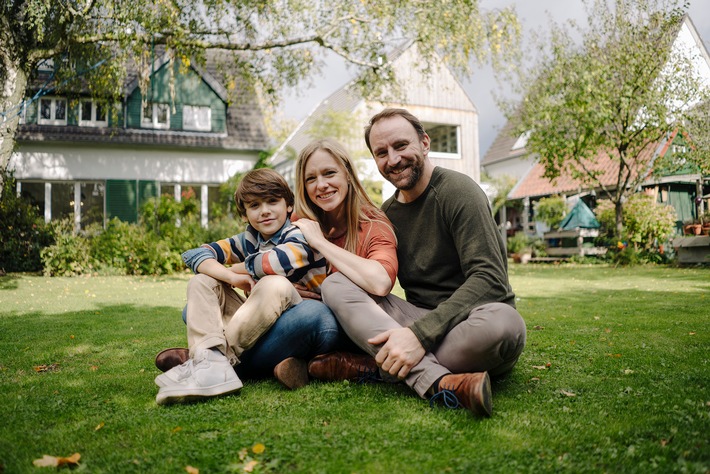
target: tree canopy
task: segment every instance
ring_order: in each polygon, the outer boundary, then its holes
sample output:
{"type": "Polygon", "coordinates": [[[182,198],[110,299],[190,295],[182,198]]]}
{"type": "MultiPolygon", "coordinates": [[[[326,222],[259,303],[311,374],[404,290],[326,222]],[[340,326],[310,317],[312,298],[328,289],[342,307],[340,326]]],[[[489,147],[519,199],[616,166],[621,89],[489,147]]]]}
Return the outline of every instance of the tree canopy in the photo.
{"type": "Polygon", "coordinates": [[[623,202],[648,176],[652,166],[653,151],[657,145],[684,124],[693,106],[707,100],[708,90],[697,70],[693,52],[680,48],[674,43],[682,24],[688,5],[666,0],[589,0],[585,3],[588,21],[586,28],[552,24],[548,50],[533,67],[526,69],[518,84],[524,100],[508,108],[508,115],[515,125],[515,133],[530,133],[526,147],[544,165],[546,178],[554,179],[564,172],[592,187],[600,189],[615,205],[618,233],[622,230],[623,202]],[[598,164],[608,157],[614,162],[616,178],[615,186],[607,186],[600,179],[603,173],[598,164]]]}
{"type": "Polygon", "coordinates": [[[400,76],[383,57],[394,48],[406,42],[416,41],[425,60],[421,66],[424,71],[437,53],[456,74],[469,75],[471,59],[501,61],[515,49],[520,31],[513,9],[481,11],[478,0],[457,0],[389,2],[376,0],[76,0],[4,0],[0,9],[0,80],[2,84],[0,99],[0,165],[6,167],[13,145],[17,123],[15,119],[32,73],[40,61],[51,57],[58,68],[52,87],[58,90],[87,87],[93,95],[108,98],[120,96],[127,70],[139,70],[139,85],[144,87],[149,77],[152,48],[162,46],[175,61],[203,63],[210,52],[218,52],[229,74],[267,98],[277,101],[284,88],[293,87],[320,71],[325,51],[336,53],[355,69],[363,96],[372,96],[400,76]]]}

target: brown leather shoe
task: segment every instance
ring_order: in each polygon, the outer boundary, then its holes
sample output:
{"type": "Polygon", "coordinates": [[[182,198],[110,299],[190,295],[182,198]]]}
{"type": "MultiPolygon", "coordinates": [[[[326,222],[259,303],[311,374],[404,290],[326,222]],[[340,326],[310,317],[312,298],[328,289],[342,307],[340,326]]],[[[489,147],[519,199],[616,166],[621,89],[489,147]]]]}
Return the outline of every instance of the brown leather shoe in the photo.
{"type": "Polygon", "coordinates": [[[189,350],[185,348],[170,348],[162,351],[156,356],[155,363],[156,367],[163,372],[167,371],[178,365],[180,365],[189,359],[189,350]]]}
{"type": "Polygon", "coordinates": [[[308,375],[308,367],[307,362],[301,359],[290,357],[277,364],[274,368],[274,376],[282,385],[291,390],[294,390],[302,387],[308,384],[309,380],[308,375]]]}
{"type": "Polygon", "coordinates": [[[487,372],[481,372],[477,373],[450,374],[442,377],[439,383],[439,391],[429,401],[432,403],[440,399],[448,408],[456,408],[463,406],[474,414],[483,417],[489,417],[492,413],[492,399],[490,379],[487,372]]]}
{"type": "Polygon", "coordinates": [[[317,356],[308,363],[308,374],[314,378],[325,381],[341,381],[346,380],[362,382],[365,381],[381,381],[379,370],[374,358],[369,355],[344,352],[335,352],[317,356]]]}

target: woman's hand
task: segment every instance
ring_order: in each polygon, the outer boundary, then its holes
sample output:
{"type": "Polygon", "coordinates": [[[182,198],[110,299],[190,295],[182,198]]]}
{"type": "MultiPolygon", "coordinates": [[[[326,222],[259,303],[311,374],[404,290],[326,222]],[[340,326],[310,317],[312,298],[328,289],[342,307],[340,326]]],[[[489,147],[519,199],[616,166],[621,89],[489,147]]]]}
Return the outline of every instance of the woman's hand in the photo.
{"type": "Polygon", "coordinates": [[[309,245],[319,251],[319,245],[327,241],[318,222],[305,218],[301,218],[291,223],[300,229],[307,241],[309,245]]]}

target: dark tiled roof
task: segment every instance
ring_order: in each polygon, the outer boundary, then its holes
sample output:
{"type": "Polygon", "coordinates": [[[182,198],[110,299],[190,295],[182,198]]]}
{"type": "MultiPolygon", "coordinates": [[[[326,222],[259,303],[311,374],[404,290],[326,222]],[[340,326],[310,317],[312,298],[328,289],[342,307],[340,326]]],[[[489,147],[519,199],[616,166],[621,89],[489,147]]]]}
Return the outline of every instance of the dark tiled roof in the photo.
{"type": "MultiPolygon", "coordinates": [[[[16,138],[17,142],[40,141],[47,141],[69,143],[108,143],[120,145],[157,146],[182,148],[198,147],[229,150],[263,150],[269,147],[269,141],[264,124],[261,109],[256,100],[256,96],[251,88],[240,82],[237,75],[235,80],[239,98],[238,102],[228,103],[227,112],[226,133],[191,132],[168,130],[111,128],[25,124],[18,127],[16,138]]],[[[209,61],[204,68],[198,67],[193,68],[222,99],[226,100],[226,89],[217,79],[215,61],[209,61]]],[[[137,87],[137,72],[134,67],[129,67],[124,83],[124,91],[127,96],[137,87]]],[[[48,73],[41,73],[35,76],[30,87],[36,89],[46,82],[49,77],[48,73]]],[[[155,61],[156,70],[166,62],[167,58],[165,54],[161,54],[155,61]]]]}
{"type": "Polygon", "coordinates": [[[520,136],[513,134],[513,126],[511,121],[506,121],[505,125],[498,134],[486,153],[481,163],[482,166],[491,164],[515,157],[524,157],[527,153],[524,147],[514,150],[513,147],[520,136]]]}

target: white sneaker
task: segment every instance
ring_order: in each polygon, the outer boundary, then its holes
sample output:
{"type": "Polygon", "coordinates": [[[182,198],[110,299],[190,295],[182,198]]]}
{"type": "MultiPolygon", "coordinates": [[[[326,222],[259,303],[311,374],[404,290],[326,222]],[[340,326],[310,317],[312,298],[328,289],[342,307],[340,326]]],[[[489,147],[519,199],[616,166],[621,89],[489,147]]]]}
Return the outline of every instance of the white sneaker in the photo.
{"type": "Polygon", "coordinates": [[[155,381],[156,385],[161,388],[169,385],[173,385],[190,376],[192,372],[193,363],[193,359],[189,359],[182,364],[176,366],[163,373],[156,376],[155,381]]]}
{"type": "MultiPolygon", "coordinates": [[[[228,359],[223,355],[208,349],[198,352],[192,360],[191,366],[179,370],[167,377],[162,378],[160,382],[167,384],[160,388],[155,401],[160,405],[185,402],[197,399],[223,395],[235,392],[242,388],[243,384],[236,374],[228,359]]],[[[161,375],[167,375],[179,366],[161,375]]]]}

